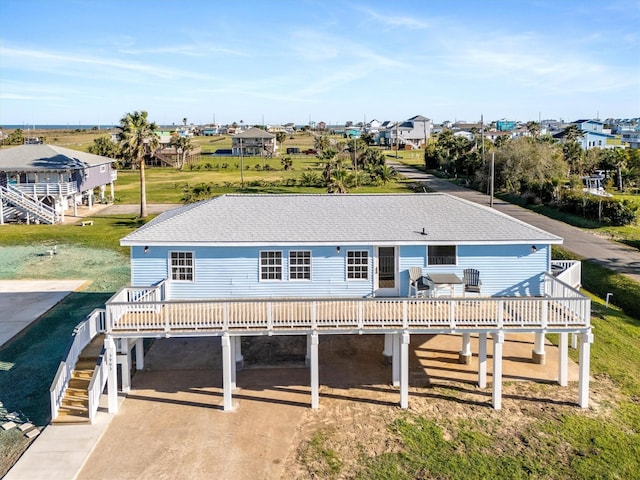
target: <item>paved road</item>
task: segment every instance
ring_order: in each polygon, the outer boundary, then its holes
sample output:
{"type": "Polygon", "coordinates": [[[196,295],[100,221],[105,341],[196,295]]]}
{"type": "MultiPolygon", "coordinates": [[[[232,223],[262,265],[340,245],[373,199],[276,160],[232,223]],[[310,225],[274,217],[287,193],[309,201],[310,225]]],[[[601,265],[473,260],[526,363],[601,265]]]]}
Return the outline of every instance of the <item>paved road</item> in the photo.
{"type": "MultiPolygon", "coordinates": [[[[597,236],[587,231],[544,216],[518,206],[499,200],[494,200],[494,208],[516,218],[561,237],[564,239],[564,248],[584,258],[626,275],[640,283],[640,252],[626,245],[597,236]]],[[[490,206],[490,197],[479,192],[456,185],[448,181],[395,162],[386,162],[402,175],[413,180],[426,184],[432,190],[447,193],[480,204],[490,206]]]]}

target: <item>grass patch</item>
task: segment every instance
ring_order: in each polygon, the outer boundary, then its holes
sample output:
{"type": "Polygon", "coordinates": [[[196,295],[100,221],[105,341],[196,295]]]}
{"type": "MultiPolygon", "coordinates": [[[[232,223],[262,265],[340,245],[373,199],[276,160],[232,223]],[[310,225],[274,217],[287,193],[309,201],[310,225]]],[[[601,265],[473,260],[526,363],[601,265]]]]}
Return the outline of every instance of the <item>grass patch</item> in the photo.
{"type": "Polygon", "coordinates": [[[315,478],[336,478],[340,472],[342,467],[342,463],[338,457],[337,452],[328,446],[329,436],[329,432],[321,430],[317,430],[301,452],[301,459],[307,468],[310,474],[315,478]]]}

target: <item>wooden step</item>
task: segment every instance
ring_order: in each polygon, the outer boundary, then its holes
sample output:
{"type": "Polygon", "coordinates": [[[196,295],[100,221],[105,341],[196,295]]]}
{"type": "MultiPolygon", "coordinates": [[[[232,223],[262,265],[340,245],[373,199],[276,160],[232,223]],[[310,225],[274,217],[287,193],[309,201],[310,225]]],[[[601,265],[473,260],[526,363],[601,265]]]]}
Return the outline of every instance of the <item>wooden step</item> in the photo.
{"type": "Polygon", "coordinates": [[[91,423],[88,415],[84,416],[80,415],[75,415],[66,413],[62,414],[59,411],[59,415],[56,419],[52,420],[52,424],[65,425],[84,424],[91,423]]]}
{"type": "Polygon", "coordinates": [[[93,375],[94,371],[93,370],[81,369],[74,369],[72,373],[72,378],[79,379],[91,379],[93,375]]]}
{"type": "Polygon", "coordinates": [[[97,364],[97,359],[90,358],[88,359],[79,359],[74,368],[76,370],[91,370],[91,371],[95,370],[95,368],[97,364]]]}
{"type": "Polygon", "coordinates": [[[69,381],[69,388],[73,388],[82,390],[87,391],[88,388],[90,383],[90,378],[78,378],[72,377],[69,381]]]}
{"type": "Polygon", "coordinates": [[[80,416],[85,415],[88,417],[88,407],[80,405],[64,405],[59,408],[58,414],[59,416],[63,415],[67,415],[71,414],[80,416]]]}
{"type": "Polygon", "coordinates": [[[88,392],[86,388],[80,388],[68,387],[65,391],[65,396],[69,395],[75,397],[88,399],[88,392]]]}
{"type": "Polygon", "coordinates": [[[79,407],[84,407],[88,409],[88,403],[89,401],[87,397],[78,397],[67,395],[65,395],[61,402],[62,406],[79,407]]]}

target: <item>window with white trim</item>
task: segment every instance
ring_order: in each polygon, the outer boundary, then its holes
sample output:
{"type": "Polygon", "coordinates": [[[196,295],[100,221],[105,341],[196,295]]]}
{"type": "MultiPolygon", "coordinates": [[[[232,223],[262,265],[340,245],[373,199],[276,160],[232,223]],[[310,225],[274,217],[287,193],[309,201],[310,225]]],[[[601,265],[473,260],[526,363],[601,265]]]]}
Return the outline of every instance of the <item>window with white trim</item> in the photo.
{"type": "Polygon", "coordinates": [[[170,263],[171,281],[181,281],[194,282],[194,257],[193,252],[175,251],[170,253],[170,263]]]}
{"type": "Polygon", "coordinates": [[[311,251],[289,251],[289,280],[311,280],[311,251]]]}
{"type": "Polygon", "coordinates": [[[428,265],[434,266],[443,265],[457,265],[457,249],[455,245],[430,245],[428,248],[428,265]]]}
{"type": "Polygon", "coordinates": [[[369,277],[369,256],[368,251],[351,250],[347,252],[346,260],[347,264],[347,280],[367,280],[369,277]]]}
{"type": "Polygon", "coordinates": [[[100,173],[102,173],[106,172],[106,165],[100,165],[100,173]]]}
{"type": "Polygon", "coordinates": [[[282,280],[282,251],[264,251],[260,253],[260,280],[282,280]]]}

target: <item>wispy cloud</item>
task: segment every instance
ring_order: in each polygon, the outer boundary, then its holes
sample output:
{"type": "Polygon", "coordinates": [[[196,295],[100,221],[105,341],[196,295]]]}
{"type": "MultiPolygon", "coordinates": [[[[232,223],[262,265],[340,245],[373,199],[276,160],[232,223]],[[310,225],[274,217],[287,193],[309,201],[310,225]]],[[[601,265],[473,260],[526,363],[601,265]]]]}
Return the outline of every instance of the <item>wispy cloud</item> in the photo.
{"type": "Polygon", "coordinates": [[[430,25],[429,21],[419,19],[415,17],[384,13],[379,12],[369,7],[357,5],[354,9],[366,15],[367,19],[374,21],[379,24],[389,27],[397,28],[401,28],[413,30],[419,30],[428,28],[430,25]]]}

